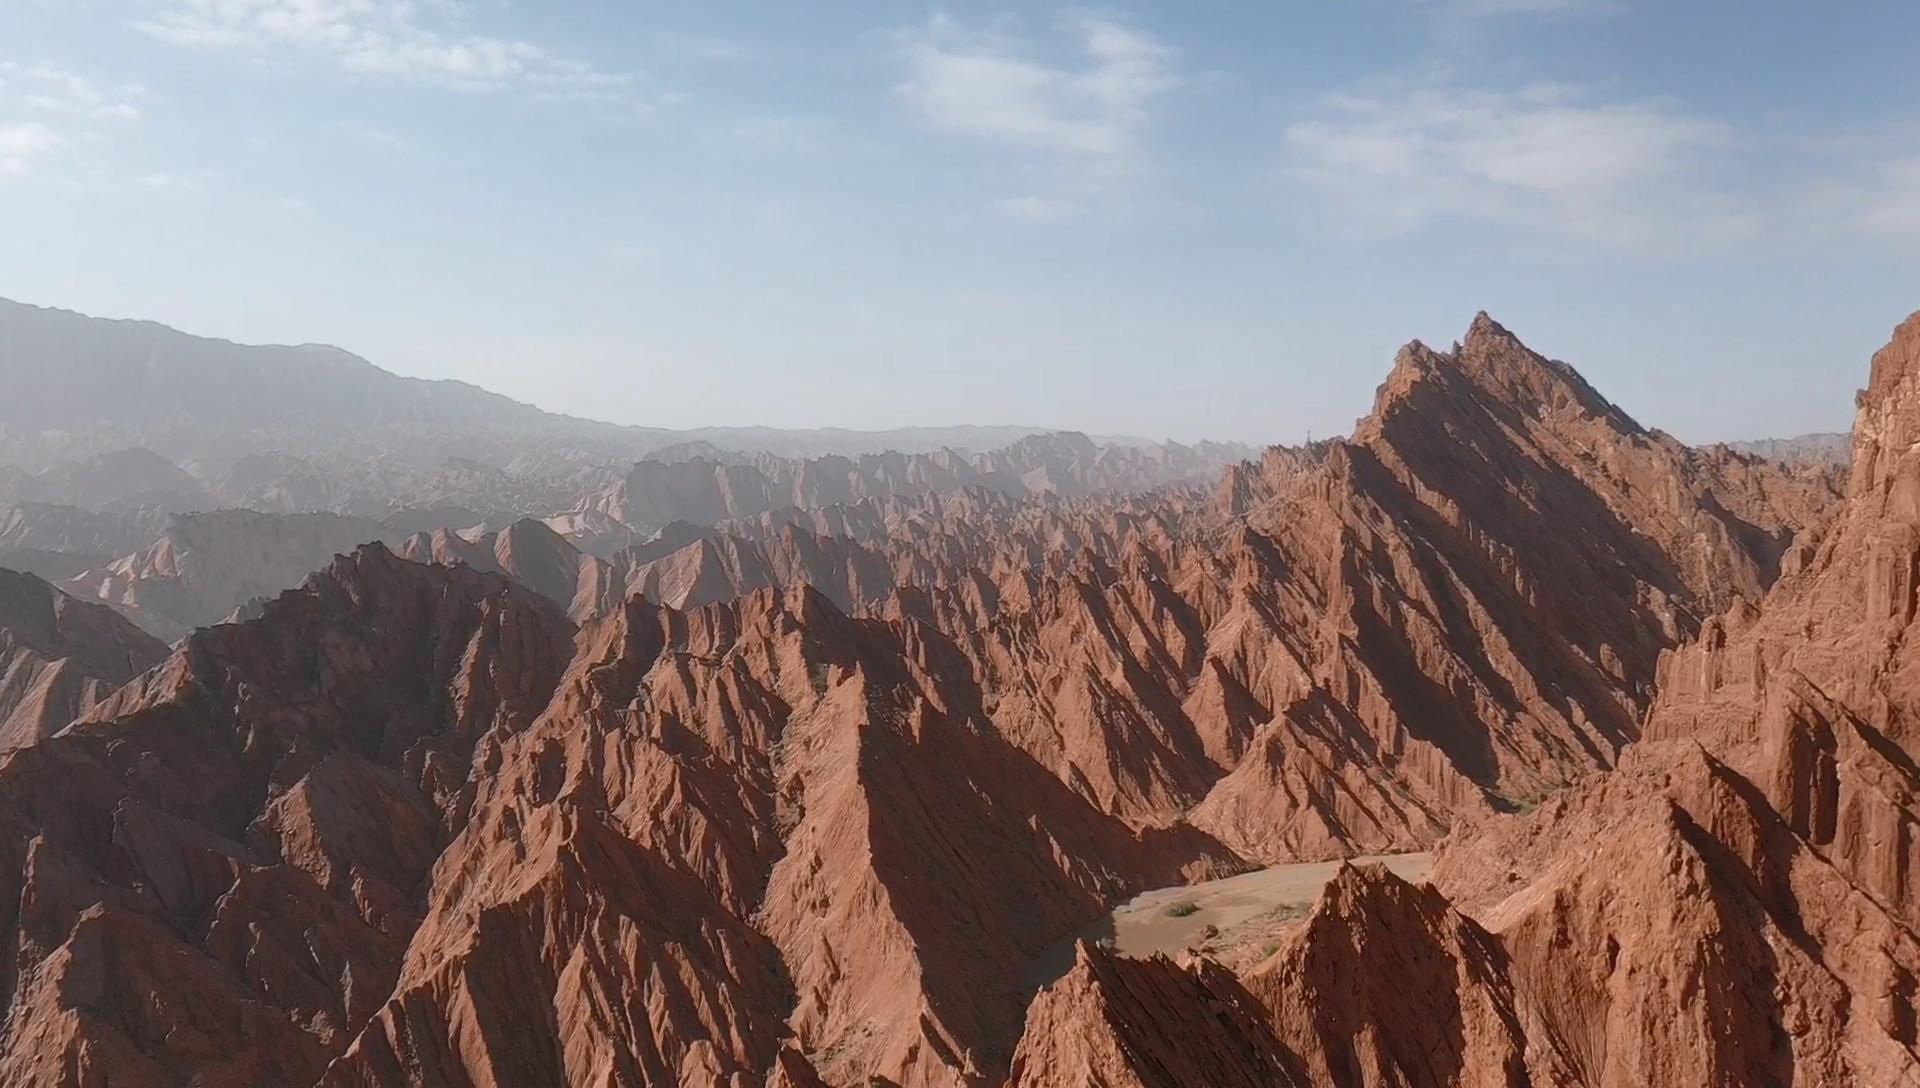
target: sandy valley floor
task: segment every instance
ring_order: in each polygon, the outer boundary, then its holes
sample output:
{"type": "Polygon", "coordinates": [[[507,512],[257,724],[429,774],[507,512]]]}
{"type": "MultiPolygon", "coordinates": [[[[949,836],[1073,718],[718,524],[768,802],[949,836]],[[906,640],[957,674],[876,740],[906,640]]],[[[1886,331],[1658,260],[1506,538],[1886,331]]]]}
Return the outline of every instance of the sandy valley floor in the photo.
{"type": "MultiPolygon", "coordinates": [[[[1160,889],[1144,893],[1050,950],[1035,966],[1029,980],[1037,986],[1052,982],[1071,969],[1077,940],[1110,941],[1119,952],[1138,959],[1158,954],[1175,955],[1188,948],[1201,948],[1227,966],[1238,969],[1262,959],[1279,932],[1305,917],[1322,891],[1346,861],[1282,865],[1209,883],[1160,889]]],[[[1424,879],[1433,861],[1429,853],[1353,859],[1352,865],[1382,864],[1400,877],[1417,882],[1424,879]]]]}

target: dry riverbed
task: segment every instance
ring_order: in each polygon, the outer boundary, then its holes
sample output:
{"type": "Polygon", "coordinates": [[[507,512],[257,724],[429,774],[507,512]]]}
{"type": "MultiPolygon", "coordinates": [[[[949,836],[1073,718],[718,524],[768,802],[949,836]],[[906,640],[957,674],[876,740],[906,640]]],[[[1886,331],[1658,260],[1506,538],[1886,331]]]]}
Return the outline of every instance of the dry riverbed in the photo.
{"type": "MultiPolygon", "coordinates": [[[[1035,986],[1050,984],[1072,968],[1076,941],[1109,942],[1116,952],[1141,959],[1156,954],[1176,955],[1187,948],[1198,948],[1236,971],[1263,960],[1283,932],[1306,917],[1322,891],[1346,861],[1283,865],[1203,884],[1160,889],[1142,894],[1048,951],[1035,966],[1028,981],[1035,986]]],[[[1399,876],[1415,883],[1425,879],[1433,858],[1428,853],[1352,859],[1354,865],[1382,864],[1399,876]]]]}

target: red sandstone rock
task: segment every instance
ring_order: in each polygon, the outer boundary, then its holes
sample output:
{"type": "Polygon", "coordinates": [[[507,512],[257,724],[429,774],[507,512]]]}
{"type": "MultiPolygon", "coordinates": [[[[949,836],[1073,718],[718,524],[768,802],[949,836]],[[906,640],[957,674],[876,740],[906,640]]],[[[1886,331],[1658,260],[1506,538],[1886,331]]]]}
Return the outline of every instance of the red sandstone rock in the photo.
{"type": "Polygon", "coordinates": [[[6,855],[3,923],[15,950],[5,982],[8,1027],[0,1045],[0,1083],[311,1084],[391,991],[416,918],[414,894],[446,835],[466,819],[468,753],[495,748],[543,707],[564,661],[569,626],[553,607],[498,579],[404,563],[377,547],[343,561],[271,604],[253,624],[202,631],[63,734],[0,758],[0,852],[6,855]]]}
{"type": "Polygon", "coordinates": [[[0,752],[31,744],[65,727],[120,685],[159,662],[166,654],[166,647],[108,609],[74,599],[36,577],[0,569],[0,752]]]}
{"type": "Polygon", "coordinates": [[[1739,602],[1801,592],[1833,548],[1837,569],[1867,572],[1868,617],[1913,615],[1900,551],[1903,412],[1872,401],[1875,468],[1856,473],[1848,520],[1811,545],[1836,498],[1825,480],[1650,433],[1483,316],[1452,353],[1409,346],[1354,437],[1235,469],[1220,486],[1124,500],[1079,495],[1103,454],[1035,448],[997,469],[926,458],[795,469],[791,499],[739,465],[641,471],[620,499],[737,519],[715,531],[674,529],[608,559],[584,557],[544,526],[414,539],[411,564],[370,546],[235,625],[205,630],[63,734],[0,759],[1,912],[14,946],[0,1082],[393,1085],[1026,1085],[1658,1083],[1672,1069],[1700,1084],[1910,1077],[1915,959],[1908,902],[1911,775],[1895,667],[1862,682],[1889,702],[1864,706],[1813,682],[1781,688],[1743,725],[1731,685],[1705,710],[1661,699],[1654,735],[1720,722],[1709,750],[1667,741],[1597,781],[1641,731],[1660,654],[1705,631],[1691,675],[1725,676],[1788,651],[1725,656],[1745,631],[1771,628],[1739,602]],[[1283,860],[1427,845],[1451,830],[1438,892],[1351,870],[1267,963],[1241,980],[1208,963],[1127,962],[1094,949],[1031,1005],[1030,967],[1047,947],[1138,891],[1283,860]],[[1591,782],[1526,819],[1494,817],[1568,782],[1591,782]],[[1020,486],[943,490],[969,472],[1018,475],[1020,486]]]}

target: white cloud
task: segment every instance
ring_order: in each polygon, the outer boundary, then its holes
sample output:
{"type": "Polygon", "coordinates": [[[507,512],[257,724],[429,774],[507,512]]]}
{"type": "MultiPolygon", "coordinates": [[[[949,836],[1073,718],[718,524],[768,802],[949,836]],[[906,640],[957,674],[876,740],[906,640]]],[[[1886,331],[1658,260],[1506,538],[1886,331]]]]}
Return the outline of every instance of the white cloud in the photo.
{"type": "Polygon", "coordinates": [[[663,32],[657,36],[658,43],[671,53],[709,62],[737,63],[759,60],[764,52],[753,44],[727,37],[677,32],[663,32]]]}
{"type": "MultiPolygon", "coordinates": [[[[1920,154],[1880,159],[1865,151],[1851,168],[1817,181],[1800,198],[1795,209],[1797,220],[1819,232],[1907,243],[1920,242],[1920,154]]],[[[1910,136],[1890,146],[1912,146],[1910,136]]]]}
{"type": "Polygon", "coordinates": [[[182,46],[213,49],[293,49],[323,57],[350,73],[476,90],[522,89],[540,98],[575,101],[638,102],[636,74],[602,70],[585,61],[560,55],[529,41],[456,33],[429,25],[429,18],[455,9],[447,0],[170,0],[171,7],[153,17],[136,21],[134,27],[156,39],[182,46]]]}
{"type": "Polygon", "coordinates": [[[46,64],[27,64],[0,61],[0,177],[22,177],[67,146],[104,139],[102,126],[138,122],[142,113],[130,100],[145,92],[137,87],[104,88],[75,73],[46,64]]]}
{"type": "Polygon", "coordinates": [[[1105,17],[1077,16],[1062,23],[1080,53],[1078,63],[1054,65],[1030,58],[1028,48],[991,31],[969,31],[942,14],[904,42],[903,55],[911,74],[897,90],[926,122],[939,129],[1070,155],[1105,157],[1125,155],[1134,149],[1154,100],[1178,85],[1171,50],[1146,33],[1105,17]]]}
{"type": "Polygon", "coordinates": [[[1610,0],[1453,0],[1443,6],[1450,13],[1480,17],[1539,15],[1615,13],[1621,9],[1620,5],[1610,0]]]}
{"type": "Polygon", "coordinates": [[[1371,229],[1406,230],[1438,218],[1459,217],[1515,224],[1627,246],[1724,240],[1752,229],[1738,201],[1717,192],[1703,177],[1714,153],[1729,147],[1733,136],[1727,127],[1652,101],[1601,102],[1566,86],[1540,84],[1507,93],[1426,88],[1388,96],[1339,96],[1327,98],[1285,132],[1291,173],[1371,229]]]}
{"type": "Polygon", "coordinates": [[[333,123],[330,127],[340,134],[369,145],[396,150],[408,147],[408,141],[397,133],[384,127],[361,120],[350,118],[333,123]]]}
{"type": "Polygon", "coordinates": [[[36,112],[94,122],[133,122],[141,119],[141,111],[131,100],[140,96],[144,90],[132,86],[106,89],[75,73],[47,64],[25,65],[4,61],[0,66],[0,84],[7,92],[7,97],[36,112]]]}
{"type": "Polygon", "coordinates": [[[1074,202],[1056,197],[1027,195],[999,199],[992,202],[992,208],[1005,215],[1034,222],[1054,222],[1071,216],[1078,208],[1074,202]]]}
{"type": "Polygon", "coordinates": [[[48,126],[36,123],[17,123],[13,124],[0,124],[0,178],[23,176],[31,170],[36,161],[56,151],[65,141],[48,126]]]}
{"type": "Polygon", "coordinates": [[[1875,183],[1863,202],[1858,224],[1866,231],[1920,240],[1920,155],[1895,160],[1885,164],[1876,171],[1875,183]]]}
{"type": "Polygon", "coordinates": [[[200,195],[219,183],[222,176],[219,170],[201,169],[182,172],[174,171],[160,171],[143,174],[134,179],[134,185],[144,191],[168,196],[187,197],[200,195]]]}

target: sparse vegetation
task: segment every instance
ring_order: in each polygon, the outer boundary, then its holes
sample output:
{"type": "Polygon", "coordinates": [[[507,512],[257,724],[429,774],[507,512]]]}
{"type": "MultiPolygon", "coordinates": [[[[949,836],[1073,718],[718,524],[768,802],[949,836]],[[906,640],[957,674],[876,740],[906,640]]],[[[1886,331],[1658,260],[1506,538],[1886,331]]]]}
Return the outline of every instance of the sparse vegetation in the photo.
{"type": "Polygon", "coordinates": [[[1181,900],[1167,907],[1165,913],[1168,918],[1185,918],[1197,914],[1201,909],[1197,903],[1191,900],[1181,900]]]}
{"type": "Polygon", "coordinates": [[[1541,805],[1542,798],[1538,796],[1523,796],[1504,793],[1495,793],[1496,809],[1511,814],[1526,815],[1531,813],[1541,805]]]}

